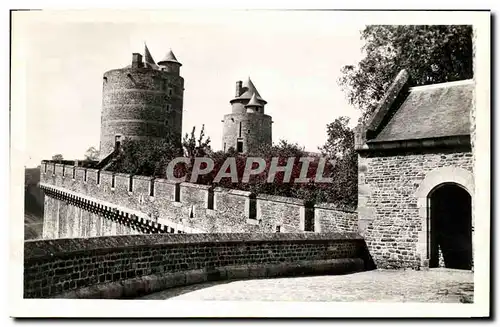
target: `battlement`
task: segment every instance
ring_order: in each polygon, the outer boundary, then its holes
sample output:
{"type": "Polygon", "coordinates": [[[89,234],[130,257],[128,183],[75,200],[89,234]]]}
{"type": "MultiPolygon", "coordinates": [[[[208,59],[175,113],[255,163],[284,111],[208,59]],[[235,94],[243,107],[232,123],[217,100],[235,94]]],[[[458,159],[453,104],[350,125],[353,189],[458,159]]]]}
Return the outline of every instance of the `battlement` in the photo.
{"type": "MultiPolygon", "coordinates": [[[[339,210],[327,204],[323,204],[315,207],[307,204],[301,199],[263,194],[254,194],[250,192],[185,182],[180,183],[165,179],[159,179],[146,176],[139,176],[48,162],[42,162],[40,184],[44,190],[53,190],[45,194],[50,197],[54,196],[52,191],[62,192],[72,197],[77,197],[105,207],[117,208],[124,214],[134,215],[159,224],[173,227],[175,231],[187,232],[200,231],[212,233],[259,232],[357,232],[357,214],[351,211],[339,210]]],[[[138,224],[140,230],[142,225],[138,224]]]]}

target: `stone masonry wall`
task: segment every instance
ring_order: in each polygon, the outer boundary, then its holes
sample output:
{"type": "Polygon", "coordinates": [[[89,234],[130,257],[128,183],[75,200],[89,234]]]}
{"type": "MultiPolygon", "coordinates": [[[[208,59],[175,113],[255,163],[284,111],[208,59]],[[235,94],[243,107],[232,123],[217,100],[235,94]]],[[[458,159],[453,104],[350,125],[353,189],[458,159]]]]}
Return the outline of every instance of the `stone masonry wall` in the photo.
{"type": "Polygon", "coordinates": [[[125,137],[145,139],[149,137],[154,138],[164,138],[171,132],[180,143],[182,128],[182,117],[184,82],[183,78],[176,74],[144,68],[127,68],[111,70],[105,73],[103,77],[103,98],[102,107],[100,157],[102,159],[114,150],[115,135],[122,135],[122,142],[125,137]]]}
{"type": "Polygon", "coordinates": [[[232,113],[224,116],[223,135],[223,150],[226,151],[233,146],[236,151],[237,147],[237,140],[241,139],[243,143],[243,152],[246,153],[254,149],[263,144],[272,144],[272,120],[271,116],[257,113],[232,113]],[[241,134],[240,131],[240,122],[241,124],[241,134]]]}
{"type": "Polygon", "coordinates": [[[315,226],[319,226],[317,232],[358,232],[358,216],[357,212],[340,210],[330,203],[323,203],[315,205],[315,226]]]}
{"type": "Polygon", "coordinates": [[[415,193],[427,174],[436,168],[447,167],[459,167],[472,172],[472,152],[460,152],[442,151],[429,153],[409,153],[388,155],[372,154],[360,154],[358,172],[358,203],[359,227],[375,263],[379,268],[420,267],[421,263],[417,248],[419,240],[419,233],[423,228],[415,193]]]}
{"type": "MultiPolygon", "coordinates": [[[[258,277],[275,276],[285,272],[295,265],[295,273],[306,273],[312,270],[315,263],[326,263],[337,262],[337,273],[364,269],[364,243],[358,234],[327,234],[166,234],[87,238],[89,239],[69,239],[26,241],[24,247],[24,298],[58,297],[81,288],[96,286],[102,291],[96,297],[121,298],[123,294],[103,294],[114,282],[121,292],[125,284],[140,283],[138,279],[150,276],[164,276],[179,279],[171,284],[180,285],[195,282],[203,282],[209,276],[219,279],[235,278],[239,276],[220,275],[222,271],[245,272],[247,277],[258,277]],[[197,280],[188,280],[194,274],[186,275],[188,271],[196,272],[197,280]],[[236,267],[232,270],[221,270],[220,267],[236,267]]],[[[143,292],[154,291],[149,287],[144,287],[143,292]]],[[[330,269],[319,273],[336,273],[330,269]]],[[[168,287],[168,282],[155,291],[168,287]]]]}
{"type": "MultiPolygon", "coordinates": [[[[305,217],[306,209],[302,200],[297,199],[264,195],[255,196],[248,192],[219,188],[213,190],[209,186],[186,183],[176,183],[163,179],[153,179],[143,176],[132,176],[124,174],[113,174],[109,172],[44,162],[41,171],[40,185],[57,189],[58,191],[80,197],[107,208],[107,211],[97,210],[90,212],[81,207],[76,208],[70,203],[45,195],[44,238],[77,237],[112,235],[125,235],[138,232],[133,228],[122,228],[118,222],[122,221],[121,216],[135,216],[146,221],[168,227],[170,232],[249,233],[261,232],[274,233],[279,228],[279,232],[301,232],[305,230],[305,217]],[[121,215],[118,220],[108,212],[117,209],[121,215]],[[104,213],[113,220],[103,219],[104,213]]],[[[343,212],[334,208],[314,208],[312,214],[322,218],[314,220],[314,231],[318,232],[322,230],[335,232],[354,231],[346,229],[345,224],[335,217],[346,216],[343,212]],[[329,219],[339,221],[337,227],[329,219]]],[[[349,215],[345,218],[356,220],[355,216],[349,215]]]]}
{"type": "Polygon", "coordinates": [[[274,232],[278,226],[281,232],[299,232],[304,231],[304,224],[305,208],[303,200],[278,196],[274,196],[261,194],[257,197],[257,219],[262,220],[262,224],[266,232],[274,232]]]}

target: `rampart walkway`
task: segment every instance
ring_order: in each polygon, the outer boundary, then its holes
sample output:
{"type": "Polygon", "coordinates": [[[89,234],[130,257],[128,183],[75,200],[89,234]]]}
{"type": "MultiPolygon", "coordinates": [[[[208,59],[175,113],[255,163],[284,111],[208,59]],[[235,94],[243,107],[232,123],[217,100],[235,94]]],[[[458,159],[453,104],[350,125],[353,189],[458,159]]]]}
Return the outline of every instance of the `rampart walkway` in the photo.
{"type": "Polygon", "coordinates": [[[192,285],[170,289],[143,297],[142,299],[191,300],[263,301],[330,301],[334,302],[355,301],[400,302],[441,302],[450,303],[471,302],[473,298],[473,273],[469,271],[442,269],[432,269],[428,271],[394,270],[376,270],[343,275],[334,275],[307,277],[212,282],[192,285]]]}

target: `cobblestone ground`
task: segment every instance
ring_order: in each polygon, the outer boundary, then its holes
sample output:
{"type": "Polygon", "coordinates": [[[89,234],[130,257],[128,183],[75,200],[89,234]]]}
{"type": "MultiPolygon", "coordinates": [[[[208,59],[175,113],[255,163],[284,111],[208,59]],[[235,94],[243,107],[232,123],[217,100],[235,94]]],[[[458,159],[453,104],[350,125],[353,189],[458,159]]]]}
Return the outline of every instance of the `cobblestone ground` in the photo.
{"type": "Polygon", "coordinates": [[[469,271],[442,269],[433,269],[426,271],[400,270],[377,270],[346,275],[303,277],[271,279],[263,279],[215,282],[193,285],[171,289],[146,296],[141,299],[172,300],[218,300],[241,301],[369,301],[384,302],[444,302],[449,303],[472,302],[473,296],[473,273],[469,271]]]}

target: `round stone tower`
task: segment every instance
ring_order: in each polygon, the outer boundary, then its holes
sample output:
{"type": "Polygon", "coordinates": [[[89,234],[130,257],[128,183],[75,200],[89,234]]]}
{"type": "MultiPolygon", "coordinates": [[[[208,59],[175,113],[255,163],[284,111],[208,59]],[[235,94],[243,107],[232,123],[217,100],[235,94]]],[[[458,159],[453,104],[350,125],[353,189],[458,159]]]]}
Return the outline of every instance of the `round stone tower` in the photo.
{"type": "Polygon", "coordinates": [[[223,150],[228,151],[232,146],[237,152],[244,153],[248,153],[264,144],[272,145],[272,118],[264,113],[264,108],[267,103],[260,95],[249,77],[246,82],[236,81],[236,92],[235,97],[230,102],[232,106],[232,113],[225,115],[223,121],[223,150]]]}
{"type": "Polygon", "coordinates": [[[180,146],[181,141],[184,81],[180,74],[181,63],[177,61],[171,50],[160,62],[155,63],[146,45],[144,60],[141,54],[135,52],[132,56],[132,64],[124,68],[107,71],[103,77],[103,96],[101,122],[100,149],[100,159],[107,157],[125,138],[138,139],[149,139],[173,137],[173,141],[180,146]]]}

